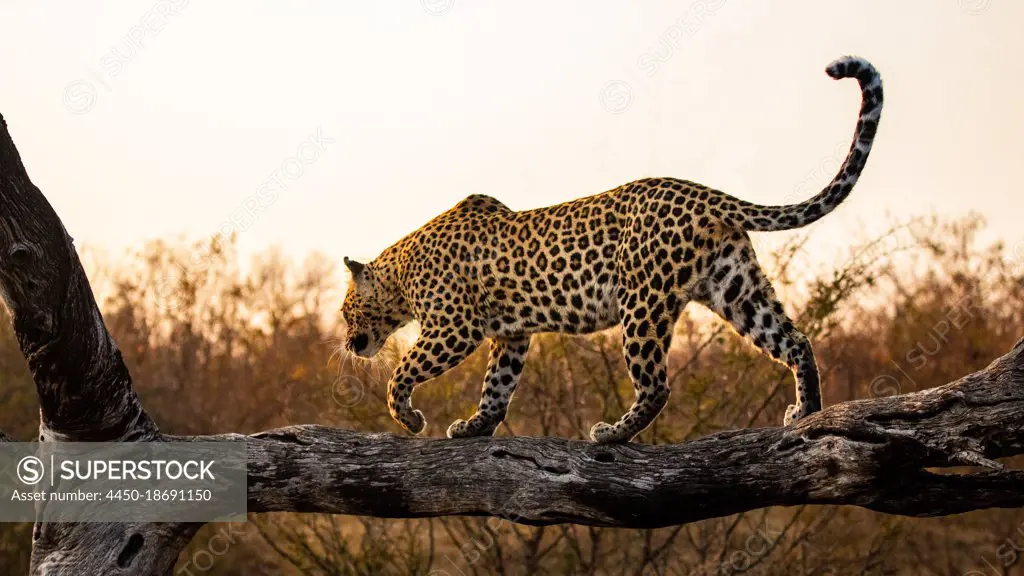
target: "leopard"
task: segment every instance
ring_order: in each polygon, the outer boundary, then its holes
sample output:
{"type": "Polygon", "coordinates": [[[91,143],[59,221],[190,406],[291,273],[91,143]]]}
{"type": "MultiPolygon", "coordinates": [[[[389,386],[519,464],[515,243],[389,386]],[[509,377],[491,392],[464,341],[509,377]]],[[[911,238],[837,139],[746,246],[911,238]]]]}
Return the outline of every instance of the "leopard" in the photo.
{"type": "Polygon", "coordinates": [[[862,95],[859,114],[849,151],[834,178],[810,199],[795,204],[758,205],[695,182],[673,178],[643,178],[601,193],[538,209],[513,211],[494,197],[472,194],[364,263],[343,257],[350,278],[340,312],[345,334],[342,347],[355,357],[372,358],[396,330],[416,320],[420,331],[388,379],[386,395],[390,416],[411,435],[423,432],[427,419],[410,402],[416,388],[459,365],[486,341],[489,354],[479,403],[473,416],[453,422],[446,431],[449,438],[492,436],[503,421],[525,367],[532,336],[540,333],[587,334],[621,326],[621,348],[636,397],[627,411],[614,423],[598,422],[589,431],[590,440],[601,444],[630,442],[651,424],[668,402],[667,360],[677,318],[690,301],[706,306],[766,356],[788,368],[795,377],[795,402],[784,410],[783,426],[789,426],[822,409],[818,363],[808,337],[795,326],[757,260],[749,233],[789,230],[807,226],[833,211],[848,197],[864,168],[876,134],[883,101],[881,77],[866,59],[848,55],[831,62],[825,70],[832,79],[856,78],[862,95]]]}

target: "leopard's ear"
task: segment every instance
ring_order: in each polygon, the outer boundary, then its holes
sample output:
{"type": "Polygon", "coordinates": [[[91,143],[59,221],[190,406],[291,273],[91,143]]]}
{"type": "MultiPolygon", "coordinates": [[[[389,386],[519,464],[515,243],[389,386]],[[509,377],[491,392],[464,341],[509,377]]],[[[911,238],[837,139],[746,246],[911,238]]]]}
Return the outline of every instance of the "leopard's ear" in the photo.
{"type": "Polygon", "coordinates": [[[350,272],[353,282],[360,292],[364,294],[373,294],[375,291],[372,270],[369,266],[345,257],[343,261],[350,272]]]}
{"type": "Polygon", "coordinates": [[[349,270],[352,275],[352,277],[358,281],[362,276],[365,269],[365,265],[356,261],[351,260],[347,257],[343,257],[343,261],[345,265],[349,270]]]}

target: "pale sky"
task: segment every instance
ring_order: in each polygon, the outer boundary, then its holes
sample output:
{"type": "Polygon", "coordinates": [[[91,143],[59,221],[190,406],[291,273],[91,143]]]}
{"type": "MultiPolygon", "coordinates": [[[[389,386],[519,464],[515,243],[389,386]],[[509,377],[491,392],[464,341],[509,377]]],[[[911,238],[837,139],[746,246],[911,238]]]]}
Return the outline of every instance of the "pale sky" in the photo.
{"type": "Polygon", "coordinates": [[[1022,241],[1020,176],[1024,150],[1024,2],[1009,0],[827,1],[684,0],[679,2],[406,0],[401,2],[301,1],[195,1],[6,2],[0,18],[0,106],[33,179],[50,199],[78,244],[103,247],[115,253],[157,236],[205,237],[235,227],[246,253],[278,244],[296,258],[316,249],[333,257],[369,257],[470,193],[491,194],[516,210],[537,207],[596,193],[645,176],[672,176],[694,180],[761,204],[795,202],[811,195],[832,176],[852,133],[860,98],[855,82],[828,79],[823,68],[836,57],[850,53],[870,59],[883,75],[886,99],[880,130],[864,175],[845,205],[815,227],[815,249],[841,245],[885,215],[961,214],[972,208],[988,217],[993,235],[1013,244],[1022,241]],[[244,206],[265,208],[253,219],[244,206]]]}

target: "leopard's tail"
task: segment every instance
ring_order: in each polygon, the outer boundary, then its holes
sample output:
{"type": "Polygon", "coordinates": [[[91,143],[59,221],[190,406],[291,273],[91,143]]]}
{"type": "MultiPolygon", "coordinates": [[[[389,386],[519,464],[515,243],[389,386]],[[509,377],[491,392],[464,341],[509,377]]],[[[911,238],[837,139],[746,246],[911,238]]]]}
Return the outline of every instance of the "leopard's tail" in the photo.
{"type": "Polygon", "coordinates": [[[883,101],[882,83],[878,71],[866,60],[848,55],[835,61],[826,68],[827,74],[835,79],[856,78],[861,88],[862,102],[853,141],[844,162],[831,182],[815,196],[804,202],[790,205],[768,206],[739,201],[739,226],[748,231],[774,231],[792,229],[808,225],[834,210],[849,195],[866,163],[876,132],[881,113],[883,101]]]}

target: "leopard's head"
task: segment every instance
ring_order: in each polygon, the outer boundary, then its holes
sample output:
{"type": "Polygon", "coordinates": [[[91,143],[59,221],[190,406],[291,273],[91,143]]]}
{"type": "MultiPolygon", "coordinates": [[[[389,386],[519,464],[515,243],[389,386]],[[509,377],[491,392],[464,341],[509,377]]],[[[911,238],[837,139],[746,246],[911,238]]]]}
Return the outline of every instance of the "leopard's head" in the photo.
{"type": "Polygon", "coordinates": [[[355,355],[366,358],[373,357],[382,347],[388,336],[413,319],[403,296],[391,287],[391,283],[386,281],[386,272],[376,269],[374,263],[363,264],[347,258],[343,261],[352,275],[341,310],[347,329],[345,344],[346,350],[355,355]]]}

